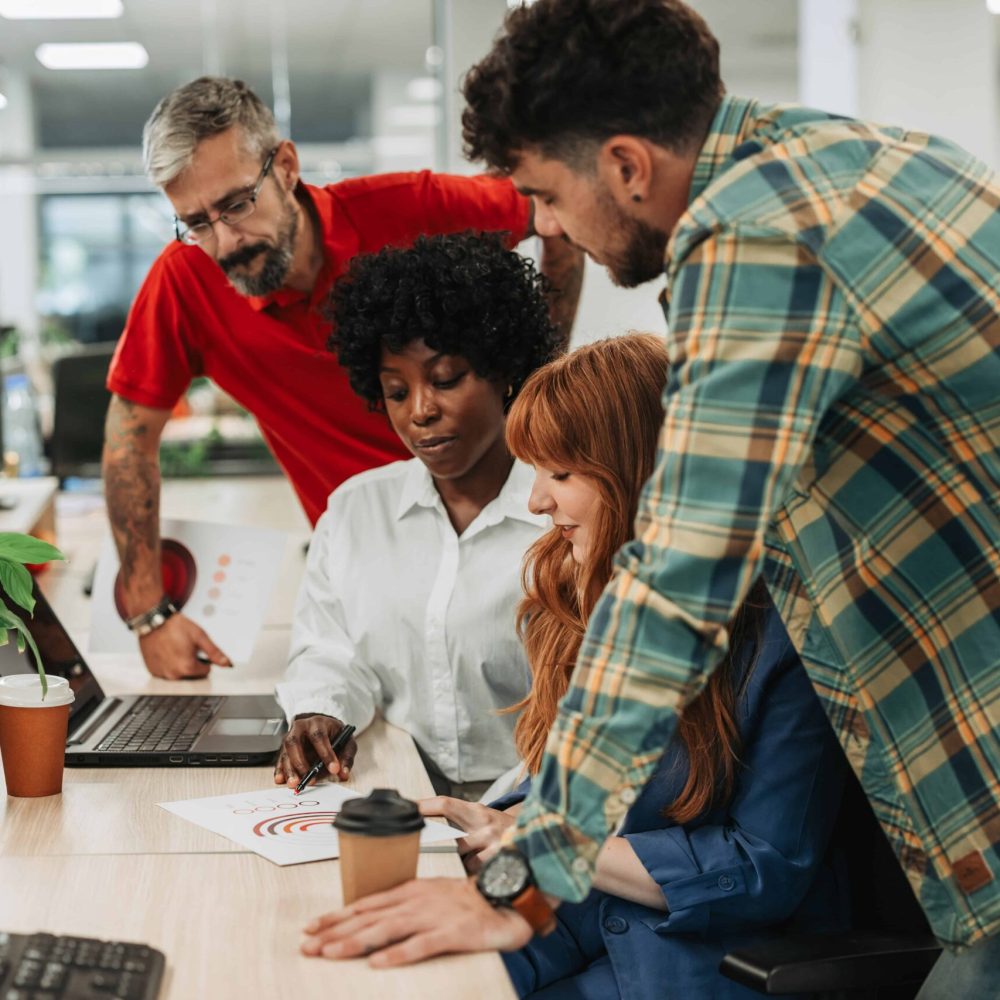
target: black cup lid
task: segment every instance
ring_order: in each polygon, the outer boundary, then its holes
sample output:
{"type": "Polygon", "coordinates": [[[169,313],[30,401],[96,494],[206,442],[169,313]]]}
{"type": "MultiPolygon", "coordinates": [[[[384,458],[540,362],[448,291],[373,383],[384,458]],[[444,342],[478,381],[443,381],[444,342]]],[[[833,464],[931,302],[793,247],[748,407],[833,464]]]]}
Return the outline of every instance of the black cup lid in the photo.
{"type": "Polygon", "coordinates": [[[338,815],[333,822],[333,826],[341,831],[371,836],[393,836],[419,831],[425,824],[416,803],[402,797],[395,789],[374,789],[368,797],[350,799],[343,804],[338,815]]]}

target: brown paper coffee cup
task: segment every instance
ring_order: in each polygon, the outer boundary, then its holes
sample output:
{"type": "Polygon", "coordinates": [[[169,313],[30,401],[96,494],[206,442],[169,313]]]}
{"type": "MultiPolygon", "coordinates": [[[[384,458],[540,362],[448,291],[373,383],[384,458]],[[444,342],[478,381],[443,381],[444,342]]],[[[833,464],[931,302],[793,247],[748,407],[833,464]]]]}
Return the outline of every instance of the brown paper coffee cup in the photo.
{"type": "Polygon", "coordinates": [[[403,798],[394,790],[376,789],[366,798],[352,799],[345,803],[333,824],[338,831],[340,846],[340,865],[344,906],[363,896],[389,889],[415,877],[418,859],[420,831],[425,825],[416,803],[403,798]]]}
{"type": "Polygon", "coordinates": [[[23,674],[0,678],[0,752],[8,795],[23,797],[46,796],[61,793],[70,707],[74,695],[64,678],[53,678],[48,681],[49,692],[43,702],[37,675],[23,674]]]}

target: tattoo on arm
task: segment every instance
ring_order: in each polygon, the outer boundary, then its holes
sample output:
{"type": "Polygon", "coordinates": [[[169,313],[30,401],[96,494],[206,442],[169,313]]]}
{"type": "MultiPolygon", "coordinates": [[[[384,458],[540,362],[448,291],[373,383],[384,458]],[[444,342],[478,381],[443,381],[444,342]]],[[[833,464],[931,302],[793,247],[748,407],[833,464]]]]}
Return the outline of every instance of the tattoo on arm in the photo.
{"type": "Polygon", "coordinates": [[[584,263],[583,253],[560,238],[542,238],[542,249],[540,269],[550,282],[549,303],[550,317],[560,333],[561,350],[565,351],[568,347],[573,324],[576,314],[583,281],[584,263]]]}
{"type": "MultiPolygon", "coordinates": [[[[112,531],[119,554],[126,589],[139,604],[158,599],[162,590],[160,563],[159,512],[160,475],[158,457],[159,429],[150,425],[148,410],[115,396],[109,407],[106,423],[103,462],[105,494],[112,531]]],[[[145,609],[139,606],[133,613],[145,609]]]]}

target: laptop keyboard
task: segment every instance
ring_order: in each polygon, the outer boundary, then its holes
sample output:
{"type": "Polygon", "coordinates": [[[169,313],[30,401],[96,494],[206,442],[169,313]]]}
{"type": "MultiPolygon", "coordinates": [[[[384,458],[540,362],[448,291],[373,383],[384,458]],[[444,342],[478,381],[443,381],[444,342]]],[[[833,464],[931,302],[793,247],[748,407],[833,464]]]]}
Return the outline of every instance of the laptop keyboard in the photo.
{"type": "MultiPolygon", "coordinates": [[[[171,696],[144,696],[136,701],[131,709],[97,747],[98,751],[125,752],[181,752],[189,750],[200,732],[218,709],[223,699],[218,697],[171,696]]],[[[0,1000],[6,1000],[1,993],[0,1000]]]]}
{"type": "Polygon", "coordinates": [[[117,998],[121,1000],[154,1000],[158,995],[165,964],[163,953],[145,945],[39,933],[31,935],[0,932],[0,1000],[91,1000],[117,998]]]}

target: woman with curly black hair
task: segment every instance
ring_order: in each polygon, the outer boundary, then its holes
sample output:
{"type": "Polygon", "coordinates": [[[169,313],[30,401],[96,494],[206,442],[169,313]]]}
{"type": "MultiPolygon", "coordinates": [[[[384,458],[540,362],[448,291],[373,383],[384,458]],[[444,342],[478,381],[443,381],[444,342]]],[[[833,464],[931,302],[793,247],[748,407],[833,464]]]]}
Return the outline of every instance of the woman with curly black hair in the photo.
{"type": "Polygon", "coordinates": [[[363,730],[378,712],[414,736],[438,792],[474,797],[517,762],[510,717],[496,712],[526,695],[531,679],[515,628],[522,554],[546,526],[545,519],[526,511],[533,473],[510,456],[504,440],[505,411],[530,373],[554,355],[558,339],[544,300],[544,283],[530,262],[505,249],[498,237],[469,233],[418,239],[412,249],[390,249],[355,259],[334,292],[332,309],[336,332],[330,343],[349,373],[352,387],[374,409],[382,409],[414,459],[360,474],[337,488],[316,528],[294,619],[289,669],[277,692],[291,724],[275,769],[275,782],[296,785],[317,758],[343,781],[354,764],[354,740],[337,757],[330,746],[346,723],[363,730]]]}

